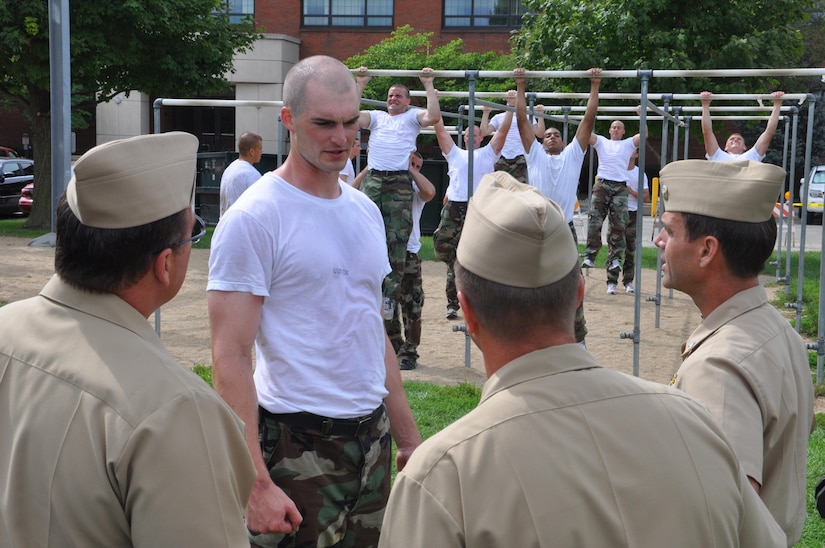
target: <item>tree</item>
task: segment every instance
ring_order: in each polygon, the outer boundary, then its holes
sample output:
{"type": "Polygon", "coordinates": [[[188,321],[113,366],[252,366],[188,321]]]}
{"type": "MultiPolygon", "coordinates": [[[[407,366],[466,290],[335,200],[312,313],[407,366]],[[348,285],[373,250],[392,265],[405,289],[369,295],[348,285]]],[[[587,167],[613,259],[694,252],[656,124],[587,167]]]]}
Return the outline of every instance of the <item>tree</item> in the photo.
{"type": "MultiPolygon", "coordinates": [[[[726,2],[715,0],[594,0],[587,2],[572,0],[524,0],[529,13],[524,16],[523,25],[514,38],[516,54],[523,66],[535,70],[584,70],[595,66],[607,69],[709,69],[794,67],[802,52],[802,36],[797,27],[806,19],[811,0],[733,0],[726,2]]],[[[711,87],[703,81],[670,79],[659,83],[658,88],[666,87],[668,92],[699,92],[704,84],[705,89],[739,91],[744,81],[727,78],[711,87]]],[[[640,84],[634,80],[610,80],[602,82],[602,91],[637,91],[640,84]]],[[[753,92],[758,85],[767,88],[772,82],[748,78],[746,90],[753,92]]]]}
{"type": "MultiPolygon", "coordinates": [[[[126,0],[122,2],[70,2],[70,48],[72,90],[80,95],[91,99],[90,105],[110,100],[117,94],[134,90],[157,96],[183,96],[219,90],[226,86],[224,74],[231,69],[234,53],[245,51],[257,37],[250,18],[239,25],[229,24],[225,0],[126,0]]],[[[49,67],[49,33],[48,2],[44,0],[0,0],[0,101],[5,106],[16,106],[30,119],[36,172],[34,207],[26,225],[33,228],[50,228],[51,184],[46,184],[51,174],[49,67]]]]}
{"type": "MultiPolygon", "coordinates": [[[[465,52],[462,39],[454,40],[445,45],[433,47],[431,40],[433,33],[416,33],[411,25],[405,25],[392,32],[391,36],[370,47],[363,53],[350,58],[344,63],[351,68],[362,66],[374,69],[419,70],[425,66],[438,70],[513,70],[516,66],[512,54],[492,51],[484,52],[465,52]]],[[[392,83],[403,82],[413,89],[420,89],[420,82],[417,77],[407,78],[376,77],[372,79],[364,93],[364,98],[382,101],[386,99],[386,92],[392,83]]],[[[436,88],[442,91],[466,91],[468,86],[467,78],[436,78],[436,88]]],[[[513,81],[496,79],[478,80],[476,89],[480,91],[506,91],[514,86],[513,81]]],[[[457,111],[459,104],[466,104],[466,100],[441,98],[440,103],[443,111],[457,111]]]]}

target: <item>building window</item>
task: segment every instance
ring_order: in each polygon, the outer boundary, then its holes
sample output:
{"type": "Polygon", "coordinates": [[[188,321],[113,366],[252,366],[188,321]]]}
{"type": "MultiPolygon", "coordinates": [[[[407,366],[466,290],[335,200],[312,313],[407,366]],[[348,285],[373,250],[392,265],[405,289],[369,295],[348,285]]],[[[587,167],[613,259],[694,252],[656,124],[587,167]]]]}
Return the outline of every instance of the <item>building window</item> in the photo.
{"type": "Polygon", "coordinates": [[[230,23],[235,24],[240,24],[245,17],[250,16],[254,17],[254,0],[223,0],[222,5],[228,14],[230,19],[230,23]]]}
{"type": "Polygon", "coordinates": [[[523,0],[444,0],[444,27],[491,27],[514,28],[520,27],[522,16],[526,11],[523,0]]]}
{"type": "Polygon", "coordinates": [[[393,0],[303,0],[302,25],[306,27],[384,27],[393,28],[393,0]]]}

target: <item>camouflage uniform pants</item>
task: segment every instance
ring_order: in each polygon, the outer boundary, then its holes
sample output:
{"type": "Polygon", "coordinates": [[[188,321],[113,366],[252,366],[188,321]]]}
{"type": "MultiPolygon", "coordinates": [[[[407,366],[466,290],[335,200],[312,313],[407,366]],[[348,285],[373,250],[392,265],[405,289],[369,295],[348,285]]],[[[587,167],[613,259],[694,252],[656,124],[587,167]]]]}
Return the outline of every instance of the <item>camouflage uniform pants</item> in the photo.
{"type": "Polygon", "coordinates": [[[626,249],[625,234],[628,221],[627,199],[628,195],[626,184],[618,182],[600,179],[594,187],[592,192],[588,223],[588,235],[585,256],[594,261],[602,245],[602,228],[605,218],[608,218],[609,226],[608,236],[609,252],[606,264],[608,267],[614,259],[621,261],[626,249]]]}
{"type": "Polygon", "coordinates": [[[390,489],[392,440],[389,431],[389,420],[382,406],[380,417],[356,437],[324,435],[321,431],[292,425],[278,420],[279,416],[260,409],[259,434],[263,455],[272,479],[295,503],[303,518],[298,532],[293,534],[249,534],[251,546],[263,548],[369,547],[377,546],[382,520],[390,489]]]}
{"type": "MultiPolygon", "coordinates": [[[[580,342],[584,341],[587,334],[586,321],[584,313],[583,301],[576,310],[574,327],[576,342],[580,342]]],[[[571,221],[569,225],[573,236],[574,242],[578,247],[578,241],[575,227],[571,221]]]]}
{"type": "Polygon", "coordinates": [[[390,340],[396,353],[400,357],[408,357],[416,362],[419,356],[417,350],[420,343],[422,326],[422,312],[424,301],[424,294],[422,281],[421,260],[417,253],[408,252],[402,282],[402,297],[399,303],[400,307],[396,307],[391,321],[384,323],[390,340]],[[403,318],[404,336],[402,337],[401,322],[403,318]],[[398,317],[400,308],[402,318],[398,317]]]}
{"type": "Polygon", "coordinates": [[[412,215],[412,179],[409,172],[378,172],[369,170],[360,189],[378,206],[383,218],[386,234],[389,259],[391,271],[384,280],[383,295],[399,302],[402,296],[401,286],[406,256],[406,250],[413,224],[412,215]]]}
{"type": "Polygon", "coordinates": [[[494,169],[497,171],[503,171],[508,173],[516,179],[524,184],[528,184],[528,175],[526,159],[524,155],[520,155],[508,160],[501,155],[494,165],[494,169]]]}
{"type": "MultiPolygon", "coordinates": [[[[637,229],[636,225],[637,217],[637,211],[628,211],[628,222],[625,233],[626,250],[622,270],[622,283],[626,286],[634,281],[635,273],[635,262],[636,240],[637,229]]],[[[608,283],[618,284],[619,271],[608,271],[607,276],[608,283]]]]}
{"type": "Polygon", "coordinates": [[[447,308],[459,309],[453,266],[456,258],[456,252],[467,211],[467,202],[458,202],[448,201],[442,209],[439,224],[433,235],[433,245],[436,258],[447,264],[447,277],[445,290],[447,299],[447,308]]]}

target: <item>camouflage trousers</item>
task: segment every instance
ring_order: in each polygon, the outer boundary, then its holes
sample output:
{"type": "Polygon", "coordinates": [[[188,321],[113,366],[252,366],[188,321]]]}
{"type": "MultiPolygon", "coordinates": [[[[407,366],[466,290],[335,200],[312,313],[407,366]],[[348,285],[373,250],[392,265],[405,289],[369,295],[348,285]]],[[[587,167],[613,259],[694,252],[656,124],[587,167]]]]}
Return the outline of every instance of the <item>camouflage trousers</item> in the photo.
{"type": "Polygon", "coordinates": [[[442,209],[439,224],[433,235],[433,244],[435,257],[447,264],[447,277],[445,290],[447,299],[447,308],[459,309],[453,266],[456,258],[456,252],[467,211],[467,202],[458,202],[448,201],[442,209]]]}
{"type": "Polygon", "coordinates": [[[413,225],[412,214],[412,196],[413,192],[411,175],[406,171],[394,172],[380,172],[369,170],[361,186],[361,190],[378,206],[383,218],[386,233],[388,254],[391,271],[384,280],[383,295],[399,302],[402,296],[401,287],[406,255],[406,249],[413,225]]]}
{"type": "Polygon", "coordinates": [[[609,251],[606,265],[608,266],[615,260],[621,261],[626,249],[625,235],[628,219],[627,200],[628,196],[626,184],[617,182],[600,179],[593,188],[590,204],[588,224],[588,234],[585,254],[587,258],[594,261],[602,246],[602,227],[606,217],[609,223],[608,239],[609,251]]]}
{"type": "MultiPolygon", "coordinates": [[[[583,301],[576,309],[574,327],[576,342],[580,342],[584,341],[588,332],[586,326],[586,321],[584,313],[583,301]]],[[[571,221],[569,225],[573,236],[574,242],[578,247],[578,240],[575,227],[571,221]]]]}
{"type": "MultiPolygon", "coordinates": [[[[257,534],[249,532],[250,546],[262,548],[371,547],[377,546],[384,512],[389,495],[391,476],[392,441],[389,431],[389,420],[382,404],[377,420],[355,436],[324,435],[321,431],[291,424],[285,419],[260,408],[259,434],[263,456],[273,481],[294,501],[303,518],[298,532],[293,534],[257,534]]],[[[301,412],[297,415],[316,417],[301,412]]]]}
{"type": "MultiPolygon", "coordinates": [[[[628,217],[629,221],[626,227],[625,236],[626,250],[622,270],[622,282],[624,287],[633,282],[635,275],[635,262],[636,240],[637,229],[636,225],[637,219],[637,211],[628,211],[628,217]]],[[[612,271],[608,270],[607,275],[607,279],[608,283],[618,284],[619,271],[612,271]]]]}
{"type": "Polygon", "coordinates": [[[398,357],[406,356],[417,362],[418,356],[417,348],[420,344],[422,325],[422,312],[424,301],[424,294],[422,281],[421,260],[417,253],[408,252],[402,282],[402,297],[393,314],[393,319],[385,323],[386,331],[398,357]],[[401,322],[403,318],[404,333],[402,338],[401,322]]]}
{"type": "Polygon", "coordinates": [[[526,159],[524,155],[520,155],[508,160],[501,155],[494,165],[494,169],[497,171],[503,171],[508,173],[516,179],[524,184],[528,184],[528,175],[526,159]]]}

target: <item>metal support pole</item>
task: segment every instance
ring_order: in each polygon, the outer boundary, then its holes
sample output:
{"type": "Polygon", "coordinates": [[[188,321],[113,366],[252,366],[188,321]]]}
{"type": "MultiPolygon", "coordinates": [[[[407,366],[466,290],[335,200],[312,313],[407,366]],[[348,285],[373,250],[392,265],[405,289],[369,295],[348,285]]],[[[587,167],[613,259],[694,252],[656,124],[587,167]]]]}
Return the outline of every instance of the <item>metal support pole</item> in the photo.
{"type": "MultiPolygon", "coordinates": [[[[639,377],[641,307],[641,290],[634,291],[634,329],[632,335],[634,345],[633,350],[633,375],[639,377]]],[[[643,196],[644,170],[646,154],[647,134],[647,108],[640,109],[639,150],[638,162],[640,166],[638,184],[639,196],[643,196]]],[[[642,237],[636,237],[636,247],[635,278],[641,289],[642,260],[642,237]]],[[[647,105],[647,95],[651,71],[638,71],[641,81],[642,105],[647,105]]],[[[643,231],[643,215],[637,212],[636,225],[637,235],[641,235],[643,231]]],[[[638,206],[642,209],[643,203],[640,198],[638,206]]]]}
{"type": "MultiPolygon", "coordinates": [[[[798,135],[799,109],[793,106],[792,115],[792,141],[795,145],[791,147],[790,172],[790,200],[792,204],[795,203],[794,192],[796,184],[796,176],[795,172],[796,162],[796,146],[798,135]]],[[[800,244],[803,244],[806,236],[806,226],[807,222],[806,218],[807,200],[808,195],[807,186],[803,184],[800,189],[801,206],[800,213],[800,244]]],[[[787,247],[789,251],[786,257],[786,277],[788,278],[785,291],[786,295],[786,301],[790,296],[790,283],[791,261],[792,233],[788,232],[787,247]]],[[[799,333],[800,327],[798,323],[795,328],[799,333]]],[[[804,249],[804,245],[800,245],[800,250],[804,249]]]]}
{"type": "MultiPolygon", "coordinates": [[[[468,202],[472,198],[473,192],[474,170],[474,137],[475,125],[472,120],[468,120],[468,141],[467,145],[468,157],[468,179],[467,183],[468,187],[468,202]]],[[[475,92],[476,82],[479,72],[478,70],[470,70],[465,72],[465,75],[468,79],[469,92],[468,101],[468,113],[475,113],[475,92]]]]}

